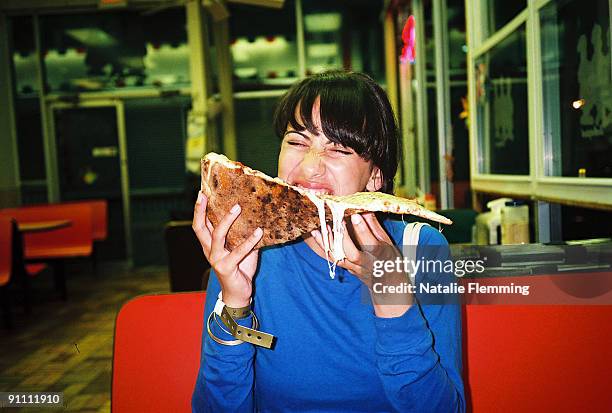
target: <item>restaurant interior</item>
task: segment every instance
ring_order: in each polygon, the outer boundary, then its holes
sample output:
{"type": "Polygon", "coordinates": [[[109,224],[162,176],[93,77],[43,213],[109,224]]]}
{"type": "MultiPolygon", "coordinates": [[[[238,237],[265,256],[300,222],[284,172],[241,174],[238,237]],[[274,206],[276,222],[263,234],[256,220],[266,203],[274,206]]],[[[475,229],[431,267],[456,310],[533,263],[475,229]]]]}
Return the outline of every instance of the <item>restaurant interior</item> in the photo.
{"type": "MultiPolygon", "coordinates": [[[[399,124],[402,148],[394,192],[453,220],[454,225],[440,228],[456,256],[478,256],[489,261],[482,279],[532,283],[533,301],[509,303],[475,296],[463,306],[464,375],[468,411],[611,411],[612,397],[607,386],[612,365],[612,107],[611,1],[607,0],[137,0],[0,0],[0,392],[59,392],[66,412],[188,412],[200,358],[202,311],[210,267],[192,228],[193,209],[200,186],[200,159],[213,151],[274,177],[281,143],[272,124],[275,105],[293,83],[333,68],[366,73],[386,91],[399,124]]],[[[24,405],[15,411],[45,411],[45,407],[24,405]]]]}

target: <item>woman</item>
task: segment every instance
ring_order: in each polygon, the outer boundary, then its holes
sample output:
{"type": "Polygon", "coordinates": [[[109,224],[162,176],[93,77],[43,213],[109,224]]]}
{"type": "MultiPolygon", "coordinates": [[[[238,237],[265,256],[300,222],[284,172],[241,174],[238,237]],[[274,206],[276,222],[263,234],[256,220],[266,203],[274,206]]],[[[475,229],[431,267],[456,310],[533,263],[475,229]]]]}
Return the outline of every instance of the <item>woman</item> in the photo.
{"type": "MultiPolygon", "coordinates": [[[[234,345],[221,344],[235,339],[212,321],[210,335],[204,327],[201,365],[192,401],[193,410],[199,412],[308,411],[312,412],[465,411],[461,372],[461,337],[459,308],[455,305],[419,305],[411,292],[395,294],[392,301],[386,301],[372,292],[372,257],[380,258],[401,244],[405,225],[402,221],[380,220],[373,214],[356,214],[345,220],[344,250],[346,258],[338,262],[335,278],[330,277],[320,232],[316,231],[295,242],[253,251],[262,234],[260,229],[231,253],[224,249],[226,231],[241,212],[237,205],[214,229],[206,217],[206,197],[200,193],[195,209],[193,228],[213,269],[208,286],[204,320],[208,320],[221,290],[221,303],[233,308],[251,307],[260,323],[260,330],[276,335],[276,346],[271,350],[245,343],[234,345]]],[[[291,184],[334,195],[346,195],[361,191],[391,191],[398,162],[398,131],[386,93],[371,78],[359,73],[329,72],[305,79],[293,86],[281,100],[275,114],[275,128],[282,142],[277,175],[291,184]]],[[[445,239],[433,228],[426,226],[420,232],[417,254],[428,259],[448,260],[448,249],[445,239]]],[[[398,285],[406,276],[395,274],[385,280],[398,285]]],[[[243,326],[251,326],[252,315],[236,321],[243,326]]],[[[418,277],[442,275],[418,273],[418,277]]]]}

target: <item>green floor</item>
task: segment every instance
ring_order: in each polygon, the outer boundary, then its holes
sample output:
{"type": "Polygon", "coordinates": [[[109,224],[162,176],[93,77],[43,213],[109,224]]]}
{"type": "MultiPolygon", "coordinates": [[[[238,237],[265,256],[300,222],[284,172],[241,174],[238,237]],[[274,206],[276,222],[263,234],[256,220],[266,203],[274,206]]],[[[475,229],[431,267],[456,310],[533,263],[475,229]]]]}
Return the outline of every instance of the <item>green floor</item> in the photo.
{"type": "Polygon", "coordinates": [[[97,276],[92,275],[91,267],[88,262],[76,262],[67,267],[68,302],[60,301],[53,288],[52,274],[44,273],[32,281],[33,310],[31,315],[25,315],[21,307],[14,306],[15,327],[11,332],[0,328],[0,391],[55,391],[64,393],[65,409],[45,409],[39,408],[3,409],[12,412],[75,411],[82,412],[109,412],[112,361],[113,329],[116,315],[123,303],[138,295],[170,291],[166,267],[151,267],[129,270],[123,264],[101,265],[97,276]]]}

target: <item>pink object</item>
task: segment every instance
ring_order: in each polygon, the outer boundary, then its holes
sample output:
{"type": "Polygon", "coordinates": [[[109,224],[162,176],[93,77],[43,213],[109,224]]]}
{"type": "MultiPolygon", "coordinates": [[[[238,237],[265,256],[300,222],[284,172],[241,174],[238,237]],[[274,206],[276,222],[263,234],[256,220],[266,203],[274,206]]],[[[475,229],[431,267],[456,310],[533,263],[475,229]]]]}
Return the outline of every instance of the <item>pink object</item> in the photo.
{"type": "Polygon", "coordinates": [[[404,45],[401,54],[400,59],[403,64],[407,62],[412,63],[415,61],[416,55],[415,40],[416,36],[415,27],[415,19],[413,15],[410,15],[407,20],[402,31],[402,38],[404,45]]]}

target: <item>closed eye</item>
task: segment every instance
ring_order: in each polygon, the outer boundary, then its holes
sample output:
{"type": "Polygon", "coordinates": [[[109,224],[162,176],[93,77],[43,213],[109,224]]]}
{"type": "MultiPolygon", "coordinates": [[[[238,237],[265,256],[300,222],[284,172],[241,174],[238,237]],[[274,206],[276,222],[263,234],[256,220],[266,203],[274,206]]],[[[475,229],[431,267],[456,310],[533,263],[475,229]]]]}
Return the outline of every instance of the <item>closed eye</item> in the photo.
{"type": "Polygon", "coordinates": [[[288,141],[287,144],[292,146],[301,147],[306,147],[307,145],[302,142],[296,141],[288,141]]]}
{"type": "Polygon", "coordinates": [[[339,153],[345,155],[350,155],[353,153],[351,152],[346,150],[338,149],[332,149],[334,152],[339,153]]]}

